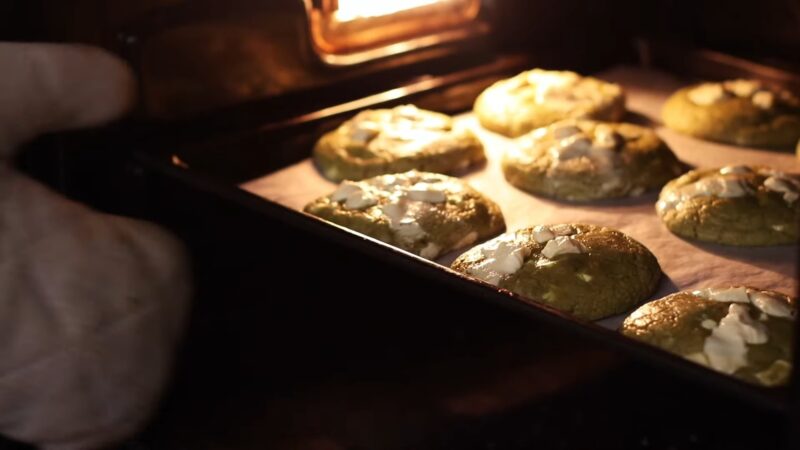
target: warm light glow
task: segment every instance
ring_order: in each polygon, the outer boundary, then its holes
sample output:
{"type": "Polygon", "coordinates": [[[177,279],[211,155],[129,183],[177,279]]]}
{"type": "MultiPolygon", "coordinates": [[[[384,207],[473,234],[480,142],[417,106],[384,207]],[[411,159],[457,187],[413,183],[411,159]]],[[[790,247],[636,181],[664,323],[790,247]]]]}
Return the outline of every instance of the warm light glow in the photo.
{"type": "Polygon", "coordinates": [[[356,19],[383,16],[432,4],[448,0],[338,0],[338,8],[335,12],[335,17],[337,21],[344,22],[351,21],[356,19]]]}
{"type": "Polygon", "coordinates": [[[463,40],[488,32],[485,21],[479,20],[482,0],[305,0],[310,22],[310,31],[314,50],[327,63],[333,65],[352,65],[463,40]]]}

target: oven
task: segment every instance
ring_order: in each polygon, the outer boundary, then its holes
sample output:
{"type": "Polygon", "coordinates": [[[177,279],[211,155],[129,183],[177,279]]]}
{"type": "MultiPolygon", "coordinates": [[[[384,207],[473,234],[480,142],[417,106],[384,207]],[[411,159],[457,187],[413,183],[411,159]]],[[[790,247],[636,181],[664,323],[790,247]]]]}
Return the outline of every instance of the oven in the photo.
{"type": "MultiPolygon", "coordinates": [[[[477,95],[496,81],[533,67],[573,70],[623,84],[636,119],[654,126],[684,161],[700,166],[735,157],[743,163],[766,162],[796,173],[800,167],[792,154],[725,148],[672,135],[659,122],[661,104],[674,89],[694,81],[754,76],[769,84],[800,91],[800,6],[790,0],[677,3],[668,1],[552,2],[513,0],[227,0],[151,0],[134,3],[77,0],[65,2],[44,1],[27,13],[43,19],[42,38],[90,42],[108,47],[132,63],[141,82],[141,101],[131,120],[107,130],[63,136],[45,144],[33,166],[60,189],[99,208],[149,218],[170,227],[191,245],[200,292],[181,367],[161,413],[136,443],[146,448],[402,449],[645,448],[797,448],[800,444],[800,373],[787,388],[754,387],[619,335],[620,318],[586,323],[461,276],[446,268],[446,258],[434,263],[302,213],[303,204],[333,188],[308,161],[315,140],[361,110],[407,104],[451,114],[475,126],[470,111],[477,95]]],[[[510,215],[509,229],[560,217],[612,222],[635,237],[657,235],[657,224],[639,223],[639,203],[604,204],[596,209],[559,204],[529,206],[487,173],[473,173],[466,178],[490,192],[510,215]]],[[[738,282],[748,274],[797,296],[797,248],[721,251],[700,247],[738,282]]],[[[677,275],[662,283],[661,294],[692,286],[677,275]]],[[[478,132],[485,145],[501,149],[508,143],[488,132],[478,132]]]]}

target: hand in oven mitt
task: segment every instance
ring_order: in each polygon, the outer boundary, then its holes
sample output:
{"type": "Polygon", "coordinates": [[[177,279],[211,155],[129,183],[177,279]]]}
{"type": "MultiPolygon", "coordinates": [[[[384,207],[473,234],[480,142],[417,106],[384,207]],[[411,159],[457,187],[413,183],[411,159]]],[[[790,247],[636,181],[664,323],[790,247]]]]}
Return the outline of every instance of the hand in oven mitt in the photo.
{"type": "Polygon", "coordinates": [[[134,79],[124,64],[100,50],[75,46],[0,43],[0,256],[0,434],[50,450],[93,449],[110,445],[137,431],[152,413],[170,371],[172,358],[188,310],[189,281],[182,247],[164,231],[146,223],[98,213],[62,197],[14,170],[11,161],[15,147],[41,133],[92,126],[117,118],[128,109],[134,96],[134,79]]]}

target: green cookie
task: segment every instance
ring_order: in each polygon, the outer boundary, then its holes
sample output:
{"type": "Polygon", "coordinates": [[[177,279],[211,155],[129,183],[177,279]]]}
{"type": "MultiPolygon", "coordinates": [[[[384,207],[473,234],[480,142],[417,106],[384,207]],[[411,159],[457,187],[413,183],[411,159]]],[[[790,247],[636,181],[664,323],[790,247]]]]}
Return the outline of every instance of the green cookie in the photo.
{"type": "Polygon", "coordinates": [[[656,208],[658,214],[669,230],[681,237],[722,244],[741,246],[760,246],[790,244],[798,241],[798,224],[800,220],[800,181],[796,176],[788,175],[765,167],[732,166],[719,169],[705,169],[692,171],[668,183],[661,192],[656,208]]]}
{"type": "Polygon", "coordinates": [[[468,246],[505,231],[505,224],[501,211],[497,205],[459,179],[439,174],[411,171],[406,173],[379,176],[359,182],[345,181],[333,194],[318,199],[305,207],[305,212],[319,217],[429,259],[433,259],[448,252],[468,246]]]}
{"type": "Polygon", "coordinates": [[[678,132],[704,139],[726,143],[745,146],[791,149],[800,141],[800,100],[788,91],[772,89],[755,80],[732,80],[719,83],[704,83],[679,90],[669,98],[664,107],[662,114],[664,122],[668,127],[678,132]]]}
{"type": "Polygon", "coordinates": [[[786,384],[791,373],[794,320],[796,313],[796,303],[794,299],[780,293],[744,287],[720,288],[676,293],[644,305],[634,312],[625,320],[621,331],[625,335],[671,352],[717,371],[738,377],[749,382],[769,386],[786,384]]]}
{"type": "Polygon", "coordinates": [[[454,127],[452,119],[447,115],[419,109],[412,105],[405,105],[390,109],[366,110],[345,122],[337,129],[324,135],[317,143],[313,151],[313,157],[325,177],[334,181],[359,180],[383,174],[417,170],[441,173],[452,173],[464,170],[486,160],[481,142],[469,129],[454,127]]]}
{"type": "Polygon", "coordinates": [[[531,301],[543,304],[585,320],[595,320],[626,312],[649,297],[657,286],[661,273],[657,260],[647,248],[619,231],[593,225],[575,224],[562,224],[549,226],[539,226],[505,234],[473,249],[460,256],[452,265],[453,269],[520,295],[531,301]]]}
{"type": "Polygon", "coordinates": [[[506,153],[502,165],[506,179],[514,186],[534,194],[573,201],[583,201],[639,195],[647,191],[660,188],[669,180],[681,174],[683,170],[680,163],[671,151],[653,130],[633,124],[566,120],[535,131],[518,140],[516,147],[506,153]]]}
{"type": "Polygon", "coordinates": [[[625,99],[623,91],[619,85],[605,82],[591,77],[583,77],[573,72],[534,69],[522,73],[512,78],[499,81],[484,91],[476,101],[474,110],[482,126],[492,131],[511,137],[517,137],[544,126],[569,118],[619,121],[625,113],[625,99]]]}

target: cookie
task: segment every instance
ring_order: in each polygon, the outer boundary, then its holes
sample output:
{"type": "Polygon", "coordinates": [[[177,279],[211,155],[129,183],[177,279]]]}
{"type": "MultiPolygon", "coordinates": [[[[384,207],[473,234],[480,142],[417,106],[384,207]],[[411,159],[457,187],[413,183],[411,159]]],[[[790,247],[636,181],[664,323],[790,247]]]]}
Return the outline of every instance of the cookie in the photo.
{"type": "Polygon", "coordinates": [[[787,91],[769,88],[757,80],[731,80],[717,83],[705,83],[681,89],[670,97],[663,107],[662,115],[665,125],[678,132],[703,139],[744,146],[789,149],[793,148],[800,139],[800,99],[787,91]]]}
{"type": "Polygon", "coordinates": [[[794,320],[796,313],[796,300],[776,292],[744,287],[731,287],[680,292],[649,303],[636,310],[624,321],[621,331],[625,335],[673,353],[720,372],[734,376],[752,383],[770,386],[786,384],[791,373],[794,320]]]}
{"type": "Polygon", "coordinates": [[[510,184],[533,194],[573,201],[586,201],[639,195],[647,191],[660,188],[668,181],[682,173],[683,169],[677,158],[653,130],[633,124],[621,123],[610,123],[582,120],[566,120],[537,130],[517,140],[514,147],[505,154],[502,164],[504,175],[510,184]]]}
{"type": "Polygon", "coordinates": [[[483,128],[511,137],[518,137],[536,129],[568,118],[619,121],[625,113],[625,99],[623,91],[619,85],[606,82],[590,77],[583,77],[573,72],[535,69],[522,73],[512,78],[500,81],[487,88],[476,100],[474,110],[483,128]]]}
{"type": "Polygon", "coordinates": [[[318,199],[305,207],[305,212],[377,239],[428,259],[434,259],[448,252],[465,247],[503,232],[505,228],[504,218],[498,206],[461,180],[439,174],[411,171],[406,173],[379,176],[358,182],[345,181],[330,195],[318,199]]]}
{"type": "Polygon", "coordinates": [[[575,224],[563,224],[528,228],[505,234],[468,251],[452,263],[453,269],[496,286],[513,292],[531,301],[543,304],[585,320],[595,320],[622,313],[629,310],[649,297],[655,289],[661,276],[660,266],[651,252],[641,244],[618,231],[593,225],[575,224]]]}
{"type": "Polygon", "coordinates": [[[797,243],[800,218],[800,179],[765,167],[749,166],[730,166],[720,169],[705,169],[692,171],[668,183],[661,192],[656,208],[658,214],[669,230],[682,237],[701,241],[738,246],[761,246],[797,243]]]}
{"type": "Polygon", "coordinates": [[[419,109],[412,105],[404,105],[389,109],[365,110],[345,122],[337,129],[324,135],[317,143],[313,151],[313,158],[325,177],[334,181],[351,180],[360,180],[382,174],[397,173],[415,170],[449,174],[464,170],[486,160],[482,143],[468,128],[455,126],[451,117],[438,113],[419,109]]]}

